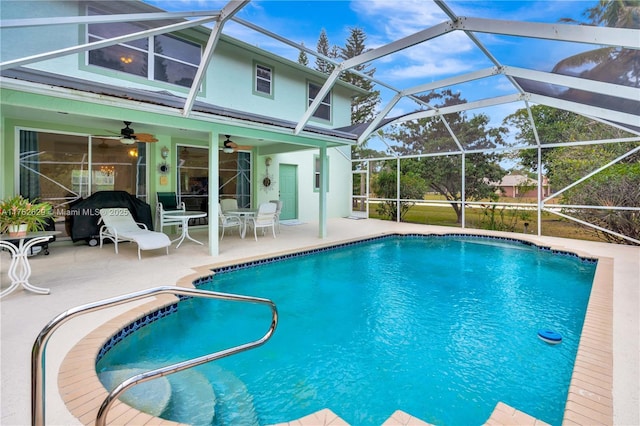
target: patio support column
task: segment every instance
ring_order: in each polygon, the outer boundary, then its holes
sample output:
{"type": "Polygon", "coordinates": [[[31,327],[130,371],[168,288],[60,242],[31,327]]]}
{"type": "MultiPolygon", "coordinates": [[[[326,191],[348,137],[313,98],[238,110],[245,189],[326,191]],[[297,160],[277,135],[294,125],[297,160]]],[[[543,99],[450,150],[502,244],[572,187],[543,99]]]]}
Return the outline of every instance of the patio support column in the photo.
{"type": "Polygon", "coordinates": [[[327,148],[323,146],[319,149],[320,171],[319,203],[319,238],[326,238],[327,234],[326,225],[327,227],[327,196],[328,174],[327,148]]]}
{"type": "Polygon", "coordinates": [[[538,229],[537,236],[542,236],[542,210],[544,206],[544,198],[542,192],[542,157],[541,146],[542,145],[538,144],[537,149],[537,167],[538,175],[537,207],[537,227],[538,229]]]}
{"type": "Polygon", "coordinates": [[[401,222],[401,170],[400,157],[396,157],[396,171],[397,169],[396,178],[396,201],[395,199],[396,207],[396,222],[399,223],[401,222]]]}
{"type": "Polygon", "coordinates": [[[211,132],[209,143],[209,160],[208,183],[208,225],[209,243],[208,247],[210,256],[217,256],[219,253],[218,226],[219,222],[218,217],[219,181],[219,155],[218,142],[219,136],[217,132],[211,132]]]}
{"type": "Polygon", "coordinates": [[[466,227],[466,211],[465,213],[466,207],[466,154],[462,151],[461,158],[461,166],[462,170],[461,177],[462,181],[461,182],[461,219],[462,223],[461,225],[464,230],[466,227]]]}

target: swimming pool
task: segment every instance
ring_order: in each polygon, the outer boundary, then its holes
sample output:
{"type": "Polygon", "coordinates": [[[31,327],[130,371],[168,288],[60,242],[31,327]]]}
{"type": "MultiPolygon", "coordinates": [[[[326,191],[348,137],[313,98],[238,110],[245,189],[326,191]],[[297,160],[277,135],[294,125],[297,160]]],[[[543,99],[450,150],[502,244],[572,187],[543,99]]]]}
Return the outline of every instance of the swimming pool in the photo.
{"type": "MultiPolygon", "coordinates": [[[[193,420],[194,410],[209,416],[214,410],[204,410],[192,383],[194,373],[209,380],[216,399],[214,424],[277,423],[295,419],[326,407],[353,425],[381,425],[397,408],[433,424],[479,424],[485,421],[499,400],[547,422],[560,424],[596,263],[511,241],[462,237],[411,237],[382,238],[254,267],[219,272],[200,287],[270,298],[279,306],[280,324],[273,339],[261,348],[201,367],[188,378],[181,373],[172,379],[186,399],[173,405],[199,408],[165,414],[169,419],[205,424],[207,419],[193,420]],[[564,336],[561,345],[548,345],[537,338],[537,329],[550,326],[564,336]]],[[[109,350],[98,363],[97,370],[157,367],[261,336],[269,311],[190,300],[181,302],[176,312],[129,336],[109,350]],[[152,336],[161,332],[161,341],[152,336]]]]}

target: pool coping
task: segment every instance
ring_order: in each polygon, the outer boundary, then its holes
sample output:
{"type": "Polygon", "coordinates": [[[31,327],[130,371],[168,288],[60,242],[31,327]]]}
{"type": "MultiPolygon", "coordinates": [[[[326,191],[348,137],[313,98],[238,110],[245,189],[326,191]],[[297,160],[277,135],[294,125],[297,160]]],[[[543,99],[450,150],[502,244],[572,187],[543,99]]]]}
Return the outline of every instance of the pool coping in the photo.
{"type": "MultiPolygon", "coordinates": [[[[598,261],[569,388],[562,425],[585,424],[613,425],[613,399],[612,395],[613,369],[613,258],[595,256],[578,250],[543,245],[538,242],[522,238],[489,237],[485,234],[476,234],[468,232],[381,233],[371,238],[356,238],[338,243],[317,244],[312,247],[285,251],[193,268],[194,272],[177,280],[176,286],[190,288],[205,276],[211,276],[214,269],[254,263],[263,263],[268,259],[276,259],[307,251],[313,252],[326,249],[394,235],[414,236],[467,236],[492,238],[522,242],[544,249],[598,261]]],[[[102,324],[78,342],[65,356],[58,373],[58,386],[61,397],[70,413],[85,425],[94,424],[99,408],[108,394],[99,379],[95,370],[95,363],[101,349],[117,332],[135,321],[150,315],[159,309],[176,303],[180,298],[168,295],[162,295],[149,302],[134,308],[102,324]]],[[[120,401],[115,401],[109,411],[108,424],[180,425],[180,423],[154,417],[138,410],[120,401]]],[[[500,402],[496,406],[486,423],[491,425],[522,424],[540,425],[545,423],[500,402]]],[[[331,412],[329,408],[297,420],[280,424],[289,425],[348,424],[331,412]]],[[[398,410],[384,424],[424,425],[428,424],[398,410]]]]}

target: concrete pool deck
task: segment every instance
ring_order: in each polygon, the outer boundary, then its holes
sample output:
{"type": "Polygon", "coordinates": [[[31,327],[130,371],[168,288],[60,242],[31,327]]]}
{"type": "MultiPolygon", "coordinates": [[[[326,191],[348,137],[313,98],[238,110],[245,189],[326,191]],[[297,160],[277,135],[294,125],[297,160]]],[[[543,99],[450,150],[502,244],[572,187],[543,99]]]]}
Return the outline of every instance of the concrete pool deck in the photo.
{"type": "MultiPolygon", "coordinates": [[[[335,219],[329,221],[327,239],[318,238],[318,224],[301,224],[294,226],[281,226],[281,232],[275,240],[269,236],[242,240],[236,234],[226,235],[221,243],[219,256],[209,257],[206,247],[189,242],[176,249],[172,247],[167,257],[162,250],[143,253],[139,262],[134,244],[122,244],[119,255],[115,255],[112,244],[101,249],[61,242],[51,245],[51,255],[31,257],[32,284],[52,289],[50,295],[39,295],[18,289],[0,301],[1,319],[1,425],[25,425],[30,423],[30,361],[31,349],[38,334],[53,318],[69,308],[132,292],[162,285],[172,285],[214,265],[227,264],[366,237],[392,233],[484,233],[477,230],[394,223],[369,219],[365,220],[335,219]]],[[[597,424],[638,425],[640,421],[639,315],[640,309],[640,248],[601,243],[517,234],[491,233],[503,237],[526,240],[541,245],[591,256],[611,258],[609,272],[613,277],[613,288],[604,285],[604,295],[598,295],[589,302],[601,312],[585,323],[582,339],[591,339],[582,361],[576,361],[574,374],[583,374],[581,383],[572,381],[574,397],[570,401],[565,419],[566,424],[597,424]],[[598,382],[610,387],[611,401],[598,400],[598,382]],[[608,336],[610,340],[611,349],[608,362],[605,345],[600,339],[608,336]],[[611,309],[607,315],[607,302],[611,309]]],[[[84,424],[65,405],[58,384],[60,367],[67,353],[88,334],[112,319],[148,301],[120,306],[71,320],[55,332],[47,348],[46,401],[46,418],[49,425],[67,425],[84,424]]],[[[0,287],[7,288],[8,252],[0,254],[0,287]]],[[[411,417],[410,413],[397,417],[397,422],[387,424],[418,424],[402,420],[411,417]]],[[[206,242],[207,230],[194,230],[193,235],[206,242]]],[[[341,424],[330,416],[321,421],[326,424],[341,424]]],[[[495,420],[491,424],[509,423],[495,420]]]]}

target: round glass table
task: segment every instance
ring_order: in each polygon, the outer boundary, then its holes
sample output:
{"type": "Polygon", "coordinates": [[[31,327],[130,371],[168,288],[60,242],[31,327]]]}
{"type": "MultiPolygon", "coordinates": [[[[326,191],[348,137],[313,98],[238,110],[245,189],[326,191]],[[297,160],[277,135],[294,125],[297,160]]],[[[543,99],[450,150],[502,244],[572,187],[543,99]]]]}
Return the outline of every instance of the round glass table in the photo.
{"type": "Polygon", "coordinates": [[[179,248],[182,243],[186,238],[198,244],[203,245],[203,243],[196,240],[190,236],[188,230],[189,226],[188,224],[190,219],[201,218],[208,216],[206,212],[196,211],[177,211],[175,212],[164,212],[165,216],[170,216],[176,219],[181,220],[181,224],[182,230],[181,236],[171,241],[173,242],[179,241],[176,248],[179,248]]]}

